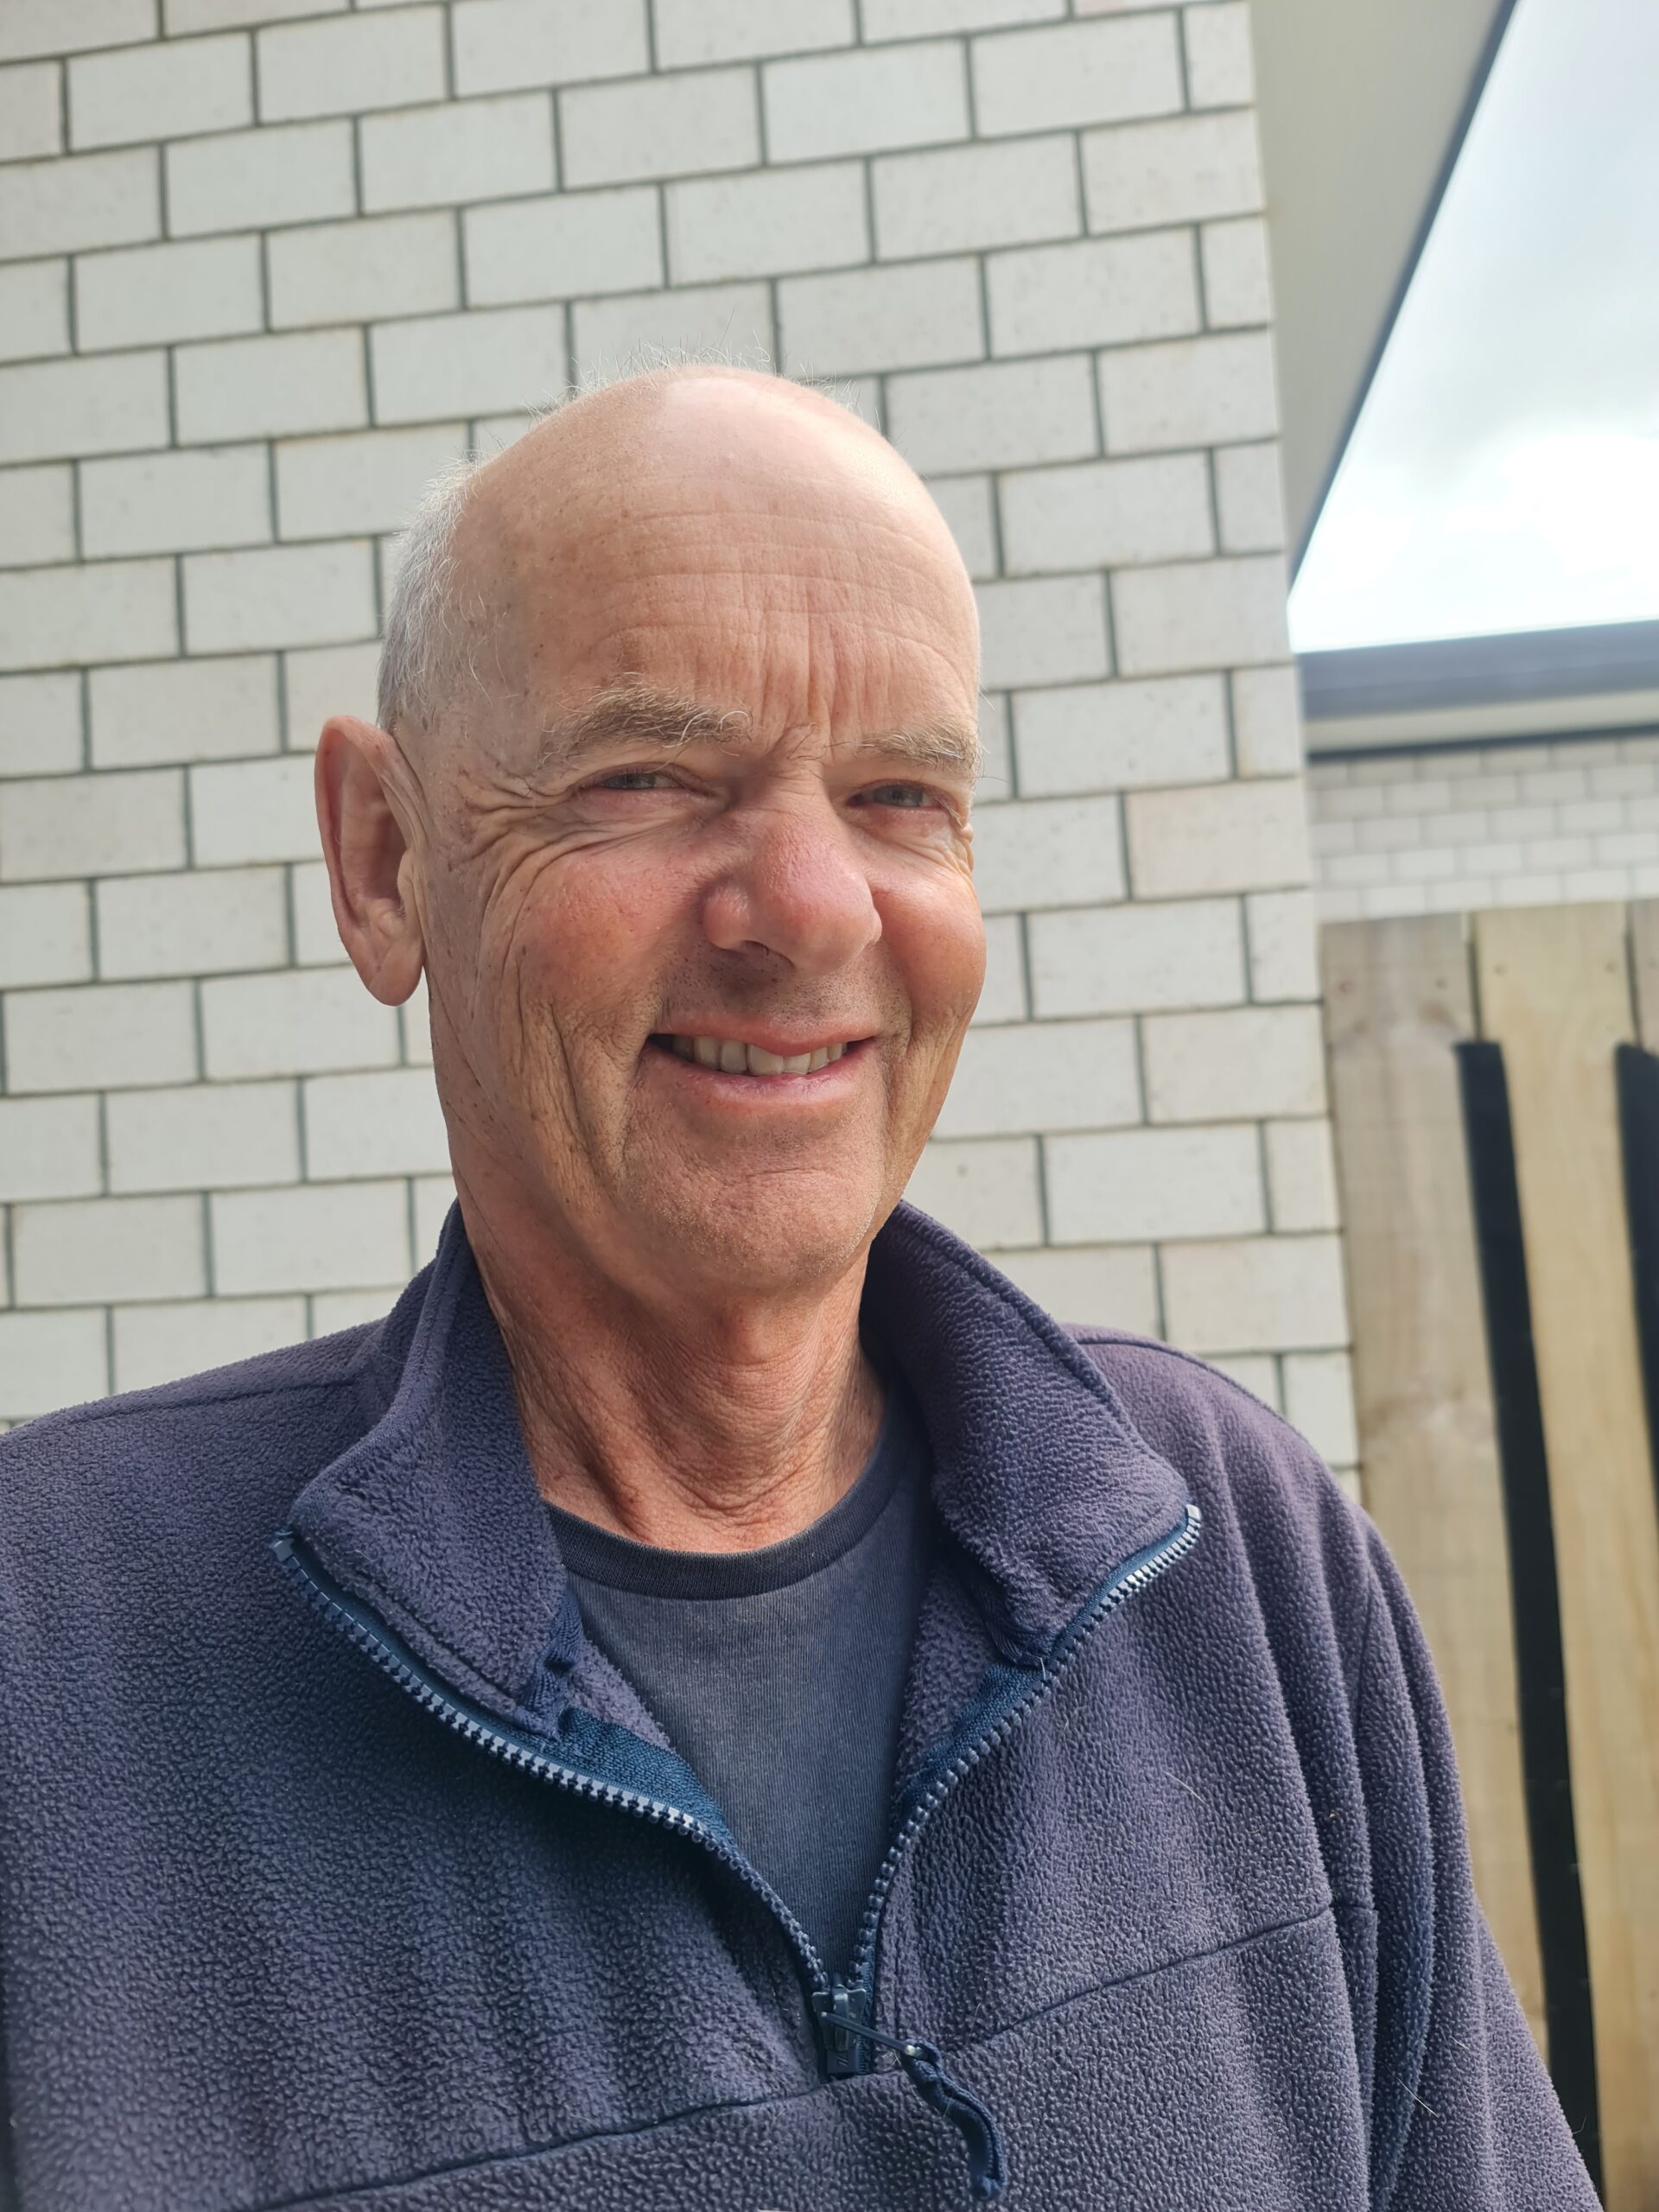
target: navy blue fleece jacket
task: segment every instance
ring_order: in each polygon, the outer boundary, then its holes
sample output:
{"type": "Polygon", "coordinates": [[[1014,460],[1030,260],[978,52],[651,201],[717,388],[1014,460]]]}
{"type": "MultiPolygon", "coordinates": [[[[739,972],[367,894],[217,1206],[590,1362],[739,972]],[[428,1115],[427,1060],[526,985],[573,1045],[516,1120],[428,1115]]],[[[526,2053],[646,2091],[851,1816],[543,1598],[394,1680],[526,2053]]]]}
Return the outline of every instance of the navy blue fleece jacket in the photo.
{"type": "Polygon", "coordinates": [[[459,1222],[386,1322],[182,1383],[33,1422],[0,1442],[0,2006],[3,2026],[0,2202],[29,2212],[270,2212],[301,2206],[384,2211],[917,2212],[998,2192],[1020,2212],[1588,2212],[1594,2201],[1474,1903],[1447,1731],[1417,1625],[1387,1555],[1300,1437],[1224,1377],[1154,1343],[1105,1331],[1068,1335],[935,1224],[902,1209],[872,1253],[866,1319],[905,1375],[927,1424],[943,1535],[905,1700],[890,1850],[853,1961],[820,1961],[625,1682],[585,1642],[518,1428],[503,1351],[459,1222]]]}

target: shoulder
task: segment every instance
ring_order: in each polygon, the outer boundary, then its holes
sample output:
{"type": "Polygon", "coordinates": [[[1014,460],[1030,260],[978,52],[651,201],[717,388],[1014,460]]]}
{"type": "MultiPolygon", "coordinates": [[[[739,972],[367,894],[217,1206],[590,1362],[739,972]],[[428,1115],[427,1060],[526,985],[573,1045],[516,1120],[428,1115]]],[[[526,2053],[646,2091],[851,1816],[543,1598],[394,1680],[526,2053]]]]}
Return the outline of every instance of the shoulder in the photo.
{"type": "Polygon", "coordinates": [[[1148,1444],[1180,1473],[1205,1517],[1205,1550],[1225,1550],[1249,1581],[1264,1615],[1284,1630],[1317,1626],[1322,1638],[1334,1633],[1346,1667],[1357,1665],[1376,1591],[1372,1560],[1375,1535],[1363,1512],[1345,1497],[1317,1450],[1287,1420],[1234,1379],[1197,1357],[1143,1335],[1107,1328],[1073,1326],[1067,1332],[1108,1382],[1125,1414],[1148,1444]]]}
{"type": "Polygon", "coordinates": [[[209,1520],[240,1497],[257,1511],[272,1497],[283,1501],[372,1419],[381,1325],[370,1325],[150,1389],[72,1408],[23,1423],[0,1438],[0,1569],[15,1567],[41,1549],[81,1543],[100,1550],[113,1538],[130,1541],[209,1520]]]}

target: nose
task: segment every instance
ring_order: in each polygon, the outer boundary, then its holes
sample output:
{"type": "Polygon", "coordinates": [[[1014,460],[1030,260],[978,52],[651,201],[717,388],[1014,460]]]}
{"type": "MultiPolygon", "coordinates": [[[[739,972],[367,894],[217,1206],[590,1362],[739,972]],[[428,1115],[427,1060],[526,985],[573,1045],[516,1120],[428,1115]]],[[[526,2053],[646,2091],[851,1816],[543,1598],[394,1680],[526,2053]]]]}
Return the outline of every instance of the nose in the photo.
{"type": "Polygon", "coordinates": [[[702,916],[707,938],[720,949],[779,959],[801,976],[827,976],[848,965],[881,935],[881,921],[865,870],[848,832],[829,804],[806,803],[744,810],[741,849],[706,895],[702,916]]]}

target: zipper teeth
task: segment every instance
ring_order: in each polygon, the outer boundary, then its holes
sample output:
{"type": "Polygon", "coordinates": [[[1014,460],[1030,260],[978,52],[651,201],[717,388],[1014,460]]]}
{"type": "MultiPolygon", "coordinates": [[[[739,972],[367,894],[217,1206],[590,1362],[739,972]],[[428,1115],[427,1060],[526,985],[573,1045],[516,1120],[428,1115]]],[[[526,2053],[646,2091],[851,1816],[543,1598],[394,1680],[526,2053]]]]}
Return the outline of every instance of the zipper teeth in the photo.
{"type": "Polygon", "coordinates": [[[742,1878],[775,1912],[811,1969],[817,1987],[827,1991],[832,1985],[821,1957],[801,1923],[753,1868],[690,1813],[646,1795],[600,1781],[533,1751],[467,1713],[389,1649],[380,1637],[326,1588],[302,1561],[296,1548],[288,1561],[308,1603],[420,1705],[466,1740],[513,1767],[555,1783],[577,1796],[642,1815],[659,1824],[695,1838],[742,1878]]]}
{"type": "Polygon", "coordinates": [[[1198,1541],[1202,1516],[1196,1504],[1188,1503],[1184,1523],[1150,1556],[1109,1586],[1084,1618],[1075,1622],[1065,1649],[1052,1664],[1044,1663],[1039,1679],[1003,1713],[995,1726],[970,1745],[941,1774],[912,1812],[891,1845],[880,1870],[860,1928],[850,1976],[853,1988],[865,1989],[882,1910],[904,1851],[950,1789],[992,1750],[1001,1744],[1033,1707],[1058,1685],[1088,1637],[1107,1617],[1192,1549],[1198,1541]]]}

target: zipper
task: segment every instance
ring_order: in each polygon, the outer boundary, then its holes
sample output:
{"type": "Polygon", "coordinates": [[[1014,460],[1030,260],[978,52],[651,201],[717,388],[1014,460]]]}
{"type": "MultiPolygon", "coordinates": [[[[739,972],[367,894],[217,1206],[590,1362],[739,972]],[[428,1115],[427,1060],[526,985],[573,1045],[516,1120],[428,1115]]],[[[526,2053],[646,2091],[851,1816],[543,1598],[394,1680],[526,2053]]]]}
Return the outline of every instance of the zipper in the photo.
{"type": "Polygon", "coordinates": [[[550,1756],[542,1740],[486,1718],[457,1701],[370,1611],[353,1599],[318,1567],[290,1529],[280,1530],[270,1547],[309,1605],[426,1710],[466,1740],[507,1764],[582,1796],[643,1817],[694,1840],[739,1877],[779,1922],[810,1974],[810,2006],[823,2047],[827,2077],[836,2080],[864,2069],[871,2046],[889,2048],[928,2103],[956,2126],[968,2148],[972,2192],[988,2199],[1001,2195],[1006,2167],[995,2120],[973,2094],[950,2080],[937,2047],[919,2037],[890,2037],[873,2028],[874,1949],[883,1910],[905,1851],[949,1793],[1056,1688],[1085,1640],[1108,1615],[1148,1586],[1195,1546],[1202,1522],[1198,1507],[1189,1503],[1177,1528],[1126,1562],[1079,1611],[1036,1669],[1027,1668],[988,1706],[976,1734],[934,1775],[894,1835],[864,1910],[848,1981],[835,1980],[805,1929],[748,1860],[704,1822],[673,1802],[601,1779],[550,1756]]]}

